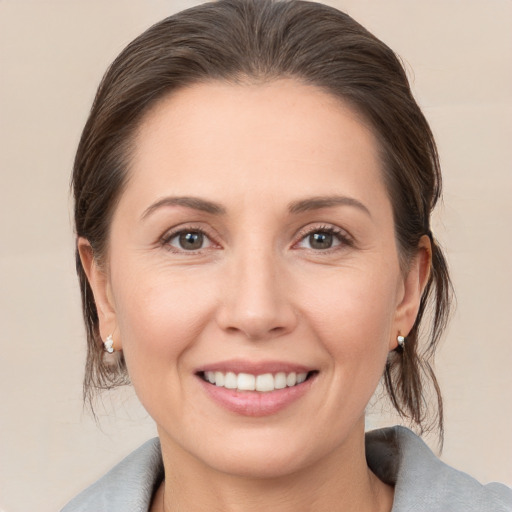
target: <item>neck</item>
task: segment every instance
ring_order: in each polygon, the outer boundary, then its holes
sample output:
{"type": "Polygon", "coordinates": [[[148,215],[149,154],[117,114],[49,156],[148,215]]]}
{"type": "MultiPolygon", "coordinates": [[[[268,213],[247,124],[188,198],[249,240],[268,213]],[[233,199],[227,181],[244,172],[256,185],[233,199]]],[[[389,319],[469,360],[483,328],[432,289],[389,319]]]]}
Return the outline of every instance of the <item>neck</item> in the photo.
{"type": "Polygon", "coordinates": [[[193,512],[205,510],[223,512],[249,512],[265,510],[279,510],[283,512],[309,511],[322,512],[346,511],[369,512],[389,512],[392,506],[393,490],[377,478],[369,469],[366,463],[364,444],[364,429],[356,436],[335,449],[326,457],[294,473],[267,478],[233,475],[211,468],[177,446],[161,435],[163,456],[166,478],[155,498],[152,511],[178,512],[182,511],[193,512]]]}

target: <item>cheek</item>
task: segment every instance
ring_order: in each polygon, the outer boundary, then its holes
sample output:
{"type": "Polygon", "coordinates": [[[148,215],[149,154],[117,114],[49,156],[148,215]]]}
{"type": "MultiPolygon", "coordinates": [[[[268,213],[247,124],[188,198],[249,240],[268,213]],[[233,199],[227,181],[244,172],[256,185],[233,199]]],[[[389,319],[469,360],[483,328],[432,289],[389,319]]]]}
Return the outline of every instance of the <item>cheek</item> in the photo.
{"type": "Polygon", "coordinates": [[[389,342],[393,333],[397,296],[398,270],[379,266],[375,272],[370,268],[341,272],[334,278],[324,283],[322,294],[310,292],[308,306],[305,312],[309,317],[334,362],[343,365],[344,371],[368,373],[372,370],[381,373],[389,348],[389,342]]]}
{"type": "Polygon", "coordinates": [[[128,269],[120,270],[118,275],[113,277],[113,289],[117,291],[114,297],[119,334],[130,377],[139,396],[146,386],[151,393],[150,379],[167,380],[169,385],[177,385],[179,367],[184,361],[184,355],[199,337],[212,310],[212,296],[205,290],[198,291],[198,282],[180,276],[175,273],[171,276],[159,269],[151,270],[141,270],[132,273],[128,269]],[[148,368],[151,368],[151,379],[148,378],[148,368]],[[138,278],[126,278],[131,275],[138,278]]]}
{"type": "Polygon", "coordinates": [[[382,377],[389,349],[389,341],[393,331],[395,308],[397,297],[398,270],[377,265],[356,268],[335,269],[330,276],[319,277],[303,287],[299,299],[306,307],[301,312],[317,344],[328,356],[323,358],[325,365],[322,369],[327,377],[329,392],[325,393],[319,416],[327,418],[318,435],[328,440],[332,438],[332,432],[338,432],[342,437],[348,428],[361,418],[382,377]]]}

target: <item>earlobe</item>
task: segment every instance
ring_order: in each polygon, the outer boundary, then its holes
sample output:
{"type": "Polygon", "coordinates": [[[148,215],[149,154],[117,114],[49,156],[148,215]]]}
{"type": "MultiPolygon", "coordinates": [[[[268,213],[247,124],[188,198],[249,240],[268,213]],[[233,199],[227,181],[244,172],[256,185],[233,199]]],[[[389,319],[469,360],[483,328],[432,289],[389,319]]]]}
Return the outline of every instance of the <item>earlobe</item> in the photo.
{"type": "Polygon", "coordinates": [[[423,292],[429,280],[432,258],[432,248],[429,236],[425,235],[421,237],[416,254],[411,261],[407,273],[403,282],[403,295],[400,302],[397,307],[395,317],[395,328],[390,345],[391,350],[396,348],[397,344],[397,334],[407,335],[413,327],[417,317],[423,292]]]}
{"type": "Polygon", "coordinates": [[[96,259],[89,241],[84,238],[79,237],[77,241],[77,246],[81,262],[93,294],[99,321],[99,329],[102,340],[104,340],[115,331],[117,324],[116,319],[115,308],[113,302],[109,279],[106,270],[101,268],[96,259]]]}

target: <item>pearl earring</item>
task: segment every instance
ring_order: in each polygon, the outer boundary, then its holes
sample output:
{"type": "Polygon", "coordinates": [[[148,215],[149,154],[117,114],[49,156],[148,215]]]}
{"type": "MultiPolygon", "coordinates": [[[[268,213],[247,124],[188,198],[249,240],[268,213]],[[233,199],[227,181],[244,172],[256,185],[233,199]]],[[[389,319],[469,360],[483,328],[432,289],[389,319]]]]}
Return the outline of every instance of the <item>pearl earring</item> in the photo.
{"type": "Polygon", "coordinates": [[[403,349],[404,349],[405,343],[405,337],[401,335],[398,335],[397,338],[398,345],[403,349]]]}
{"type": "Polygon", "coordinates": [[[113,340],[112,334],[110,334],[110,336],[109,334],[104,342],[103,341],[104,349],[105,351],[111,354],[112,353],[115,351],[113,344],[114,343],[113,340]]]}

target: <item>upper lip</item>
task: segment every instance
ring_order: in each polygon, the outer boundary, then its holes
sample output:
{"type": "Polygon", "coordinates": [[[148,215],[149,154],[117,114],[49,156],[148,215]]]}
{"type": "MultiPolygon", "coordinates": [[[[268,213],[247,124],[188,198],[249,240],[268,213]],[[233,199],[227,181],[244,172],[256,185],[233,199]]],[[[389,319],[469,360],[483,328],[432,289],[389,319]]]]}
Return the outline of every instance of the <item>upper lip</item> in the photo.
{"type": "Polygon", "coordinates": [[[236,374],[240,373],[244,373],[256,375],[260,375],[268,373],[277,373],[281,372],[288,373],[294,372],[299,373],[307,373],[316,369],[303,365],[290,362],[270,360],[266,361],[251,361],[236,359],[207,364],[198,368],[195,373],[200,373],[210,371],[219,371],[224,373],[231,372],[236,374]]]}

